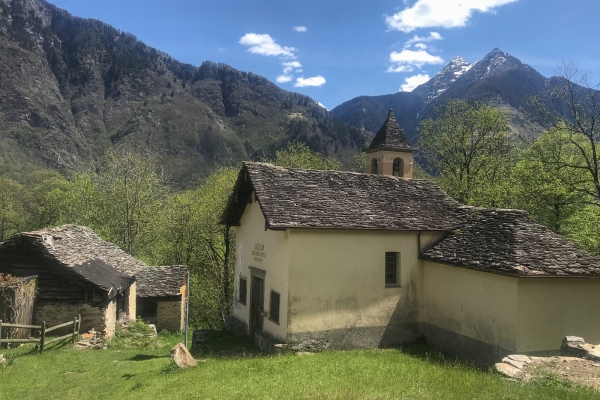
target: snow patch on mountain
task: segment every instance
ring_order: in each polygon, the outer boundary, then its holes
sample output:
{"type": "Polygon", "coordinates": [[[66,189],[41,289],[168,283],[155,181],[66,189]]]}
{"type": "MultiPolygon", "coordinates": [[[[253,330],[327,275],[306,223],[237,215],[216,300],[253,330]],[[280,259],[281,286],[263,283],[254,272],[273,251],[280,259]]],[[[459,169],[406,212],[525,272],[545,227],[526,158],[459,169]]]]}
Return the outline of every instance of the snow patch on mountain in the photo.
{"type": "Polygon", "coordinates": [[[424,95],[428,103],[446,91],[458,78],[471,69],[472,65],[467,61],[458,56],[455,57],[445,66],[431,79],[425,83],[417,87],[414,91],[424,95]]]}

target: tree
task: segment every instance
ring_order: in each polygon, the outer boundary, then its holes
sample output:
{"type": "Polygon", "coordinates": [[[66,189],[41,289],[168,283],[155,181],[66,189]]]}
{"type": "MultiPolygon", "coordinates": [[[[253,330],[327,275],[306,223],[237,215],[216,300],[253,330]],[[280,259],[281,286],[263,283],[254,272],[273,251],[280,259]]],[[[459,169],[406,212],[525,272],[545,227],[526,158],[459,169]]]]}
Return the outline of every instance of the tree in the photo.
{"type": "Polygon", "coordinates": [[[555,128],[556,140],[568,142],[575,150],[577,156],[567,159],[542,159],[543,162],[557,169],[565,169],[582,179],[569,179],[564,182],[574,190],[591,197],[596,205],[600,206],[600,84],[591,84],[587,73],[580,71],[576,64],[564,61],[558,70],[561,76],[552,80],[544,96],[538,96],[530,99],[530,104],[546,124],[555,128]]]}
{"type": "Polygon", "coordinates": [[[27,195],[24,186],[14,180],[4,177],[0,177],[0,242],[4,241],[8,237],[13,234],[24,230],[26,223],[26,215],[24,205],[27,201],[27,195]]]}
{"type": "Polygon", "coordinates": [[[576,147],[571,144],[563,130],[559,127],[544,132],[523,155],[516,165],[513,174],[513,181],[515,185],[515,206],[527,210],[534,219],[560,234],[565,234],[565,229],[572,226],[573,216],[583,208],[588,196],[573,190],[567,182],[574,181],[579,181],[584,178],[581,170],[571,171],[563,165],[573,163],[578,156],[576,147]]]}
{"type": "Polygon", "coordinates": [[[510,196],[510,183],[508,179],[512,162],[512,145],[509,139],[508,116],[506,112],[478,103],[471,104],[461,100],[452,100],[435,109],[436,118],[422,121],[418,129],[421,135],[418,144],[434,173],[438,176],[437,180],[441,187],[460,202],[480,206],[499,206],[507,201],[510,196]]]}
{"type": "Polygon", "coordinates": [[[215,328],[220,327],[226,316],[230,314],[232,305],[234,261],[234,235],[230,228],[220,223],[220,218],[236,181],[238,170],[234,168],[224,168],[211,174],[200,188],[171,196],[162,211],[160,226],[161,246],[157,246],[154,260],[161,264],[184,264],[189,267],[191,278],[191,317],[195,325],[215,328]]]}
{"type": "Polygon", "coordinates": [[[143,249],[148,246],[153,237],[155,217],[160,210],[168,192],[165,182],[166,178],[158,168],[153,160],[128,151],[117,151],[108,153],[99,172],[94,178],[94,186],[97,198],[94,199],[101,217],[96,216],[96,220],[94,225],[98,224],[107,238],[121,247],[130,254],[135,255],[143,249]]]}
{"type": "Polygon", "coordinates": [[[341,167],[341,163],[334,159],[326,157],[321,154],[311,151],[309,147],[303,143],[295,142],[291,142],[285,149],[277,151],[273,159],[263,159],[263,162],[267,162],[276,165],[288,168],[298,168],[324,170],[339,170],[341,167]]]}
{"type": "Polygon", "coordinates": [[[30,200],[26,205],[28,217],[28,224],[31,229],[37,229],[58,224],[61,213],[61,209],[58,203],[54,200],[57,194],[66,191],[68,187],[68,181],[61,175],[55,171],[45,169],[33,171],[28,177],[26,185],[30,200]],[[52,191],[56,193],[51,195],[52,191]]]}

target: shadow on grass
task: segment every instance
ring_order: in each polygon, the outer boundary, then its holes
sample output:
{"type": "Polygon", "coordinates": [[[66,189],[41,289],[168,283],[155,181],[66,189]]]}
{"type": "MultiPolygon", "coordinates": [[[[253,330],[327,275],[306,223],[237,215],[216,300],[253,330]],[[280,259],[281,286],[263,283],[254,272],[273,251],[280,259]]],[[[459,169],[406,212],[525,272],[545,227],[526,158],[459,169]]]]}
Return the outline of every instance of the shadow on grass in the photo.
{"type": "Polygon", "coordinates": [[[190,352],[194,358],[210,357],[225,358],[235,358],[248,357],[269,356],[263,353],[256,347],[252,338],[248,336],[236,336],[224,331],[215,331],[206,336],[204,341],[198,342],[192,345],[190,352]]]}
{"type": "Polygon", "coordinates": [[[168,358],[169,356],[146,355],[147,354],[139,354],[130,358],[128,361],[146,361],[154,359],[168,358]]]}
{"type": "Polygon", "coordinates": [[[425,361],[437,365],[447,367],[457,367],[469,369],[474,369],[487,372],[490,371],[490,366],[487,364],[478,363],[472,360],[447,353],[442,352],[427,344],[426,340],[420,340],[416,342],[404,344],[396,348],[399,352],[425,361]]]}

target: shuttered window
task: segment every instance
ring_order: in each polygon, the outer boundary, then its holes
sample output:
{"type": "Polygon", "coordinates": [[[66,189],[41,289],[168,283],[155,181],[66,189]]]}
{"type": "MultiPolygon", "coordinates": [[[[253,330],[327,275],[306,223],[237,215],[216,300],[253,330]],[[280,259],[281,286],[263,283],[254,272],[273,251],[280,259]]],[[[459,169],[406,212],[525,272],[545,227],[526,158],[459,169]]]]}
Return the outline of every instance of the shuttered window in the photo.
{"type": "Polygon", "coordinates": [[[270,296],[269,319],[273,321],[274,322],[279,323],[280,307],[280,294],[272,290],[271,291],[270,296]]]}
{"type": "Polygon", "coordinates": [[[238,301],[241,304],[246,305],[247,293],[247,279],[245,278],[240,278],[239,280],[238,301]]]}
{"type": "Polygon", "coordinates": [[[385,286],[399,286],[400,282],[399,281],[399,253],[393,252],[385,252],[385,286]]]}

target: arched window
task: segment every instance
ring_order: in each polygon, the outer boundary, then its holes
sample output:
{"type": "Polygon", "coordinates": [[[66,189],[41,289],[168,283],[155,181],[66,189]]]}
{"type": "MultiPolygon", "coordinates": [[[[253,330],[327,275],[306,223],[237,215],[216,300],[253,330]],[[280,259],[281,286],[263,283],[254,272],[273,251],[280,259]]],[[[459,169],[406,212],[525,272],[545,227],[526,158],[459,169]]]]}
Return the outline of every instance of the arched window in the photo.
{"type": "Polygon", "coordinates": [[[373,158],[371,164],[371,173],[374,174],[378,174],[378,163],[376,158],[373,158]]]}
{"type": "Polygon", "coordinates": [[[404,172],[403,161],[401,158],[395,158],[393,164],[393,176],[403,177],[404,176],[404,172]]]}

